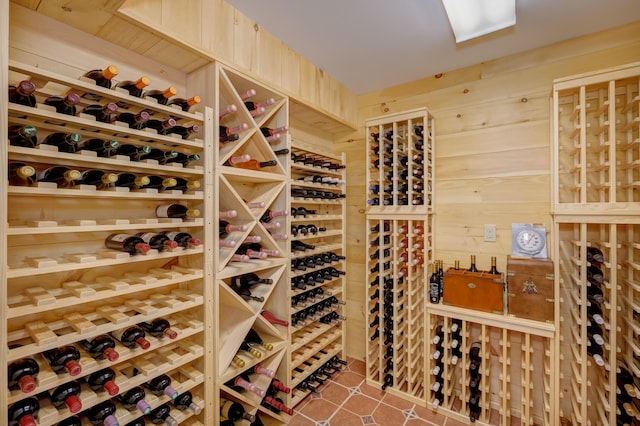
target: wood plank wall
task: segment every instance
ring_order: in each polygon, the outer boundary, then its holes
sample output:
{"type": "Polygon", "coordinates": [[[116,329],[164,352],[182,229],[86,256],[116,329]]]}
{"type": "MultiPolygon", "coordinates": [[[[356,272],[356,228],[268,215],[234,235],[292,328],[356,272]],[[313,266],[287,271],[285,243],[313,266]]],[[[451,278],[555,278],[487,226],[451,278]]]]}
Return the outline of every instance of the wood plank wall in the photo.
{"type": "Polygon", "coordinates": [[[436,120],[435,173],[435,248],[436,258],[444,260],[446,268],[458,259],[463,267],[469,264],[469,254],[476,254],[478,269],[489,269],[491,256],[498,256],[498,270],[505,271],[507,255],[511,252],[511,223],[536,222],[551,227],[551,172],[550,97],[553,79],[640,60],[640,21],[628,25],[503,58],[362,95],[358,99],[358,131],[334,139],[335,152],[345,151],[348,159],[347,238],[348,265],[347,298],[348,302],[347,353],[356,358],[365,359],[365,341],[364,288],[366,284],[365,263],[365,225],[366,185],[364,123],[367,118],[424,106],[432,112],[436,120]],[[483,224],[497,224],[497,243],[483,242],[483,224]]]}

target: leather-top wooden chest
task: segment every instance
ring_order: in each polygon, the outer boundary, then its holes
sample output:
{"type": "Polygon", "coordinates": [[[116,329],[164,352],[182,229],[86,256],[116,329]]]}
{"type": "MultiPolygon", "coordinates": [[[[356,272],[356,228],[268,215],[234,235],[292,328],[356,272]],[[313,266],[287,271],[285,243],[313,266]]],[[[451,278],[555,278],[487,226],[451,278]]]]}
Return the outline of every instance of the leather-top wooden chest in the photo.
{"type": "Polygon", "coordinates": [[[541,321],[554,321],[554,273],[553,262],[549,259],[512,258],[508,255],[507,262],[508,314],[516,317],[541,321]]]}
{"type": "Polygon", "coordinates": [[[491,274],[487,272],[472,272],[465,270],[457,270],[453,268],[449,268],[444,274],[443,293],[443,303],[449,305],[489,312],[504,314],[504,279],[502,274],[491,274]]]}

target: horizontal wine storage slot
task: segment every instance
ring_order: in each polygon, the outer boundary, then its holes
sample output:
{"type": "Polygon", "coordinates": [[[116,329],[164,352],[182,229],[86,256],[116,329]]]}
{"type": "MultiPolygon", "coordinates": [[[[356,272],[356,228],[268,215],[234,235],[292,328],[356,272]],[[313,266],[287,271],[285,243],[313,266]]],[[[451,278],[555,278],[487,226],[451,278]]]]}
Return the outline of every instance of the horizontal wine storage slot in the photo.
{"type": "Polygon", "coordinates": [[[292,391],[291,406],[295,407],[313,391],[321,391],[324,380],[328,380],[333,371],[343,367],[327,368],[328,363],[337,358],[342,360],[346,359],[345,345],[346,317],[346,245],[345,238],[346,226],[345,217],[346,207],[345,154],[337,155],[322,151],[307,143],[301,138],[293,138],[290,159],[290,220],[291,228],[287,230],[291,237],[290,280],[290,302],[291,336],[290,357],[288,361],[292,391]]]}
{"type": "MultiPolygon", "coordinates": [[[[3,399],[9,407],[28,397],[37,396],[41,405],[36,417],[38,425],[54,425],[73,415],[68,409],[55,407],[42,393],[51,392],[73,380],[81,382],[79,397],[84,411],[114,397],[106,392],[92,390],[87,381],[91,374],[110,367],[115,373],[114,381],[120,394],[165,374],[171,379],[171,386],[180,394],[190,391],[200,414],[190,410],[179,411],[171,402],[170,415],[183,425],[201,425],[214,416],[206,397],[205,386],[211,363],[205,360],[208,342],[205,336],[205,301],[210,298],[205,281],[212,280],[205,270],[205,257],[213,243],[208,236],[213,230],[204,217],[212,214],[212,205],[205,199],[204,190],[208,179],[203,160],[213,156],[204,141],[212,134],[212,109],[194,113],[159,104],[153,99],[140,99],[120,90],[112,90],[96,86],[93,81],[58,74],[42,68],[11,61],[9,65],[9,84],[16,84],[23,79],[36,82],[36,107],[8,102],[8,126],[34,126],[38,144],[34,147],[7,144],[6,152],[9,164],[22,163],[38,171],[53,167],[63,167],[80,171],[98,169],[108,174],[132,173],[136,176],[156,176],[170,187],[131,189],[117,186],[105,187],[84,184],[59,187],[56,183],[27,181],[7,186],[8,213],[5,299],[7,303],[3,316],[8,351],[5,360],[9,364],[33,357],[39,369],[33,390],[8,389],[3,399]],[[87,114],[65,115],[43,102],[49,95],[68,92],[98,94],[99,100],[81,99],[76,107],[79,112],[89,104],[126,103],[128,112],[148,111],[155,118],[175,118],[179,124],[200,127],[194,138],[184,139],[177,135],[163,135],[154,130],[136,130],[121,122],[101,122],[87,114]],[[189,157],[191,162],[162,164],[156,160],[134,161],[125,155],[101,156],[89,149],[66,152],[45,142],[46,136],[57,132],[76,133],[81,142],[96,138],[112,142],[113,146],[128,144],[156,148],[173,156],[189,157]],[[160,318],[167,319],[174,338],[146,335],[149,348],[129,347],[115,338],[114,350],[120,355],[111,360],[93,358],[83,342],[160,318]],[[164,231],[184,232],[201,241],[201,245],[155,249],[136,255],[106,247],[106,238],[113,234],[159,233],[164,231]],[[46,356],[47,352],[67,345],[79,350],[79,373],[57,372],[46,356]],[[201,216],[192,219],[156,217],[156,208],[164,204],[180,204],[200,211],[201,216]],[[189,189],[171,189],[171,178],[191,183],[189,189]]],[[[117,402],[115,416],[121,424],[130,423],[142,413],[128,411],[117,402]]],[[[171,401],[170,396],[147,393],[145,399],[152,409],[171,401]]]]}

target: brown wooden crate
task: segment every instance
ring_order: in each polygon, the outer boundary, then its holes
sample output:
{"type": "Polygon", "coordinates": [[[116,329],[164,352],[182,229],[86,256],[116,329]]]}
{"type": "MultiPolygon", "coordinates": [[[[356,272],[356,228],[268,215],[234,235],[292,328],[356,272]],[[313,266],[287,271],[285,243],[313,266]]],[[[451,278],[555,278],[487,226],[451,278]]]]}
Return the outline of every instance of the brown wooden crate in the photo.
{"type": "Polygon", "coordinates": [[[443,303],[449,305],[489,312],[498,313],[504,313],[504,280],[502,274],[490,274],[487,272],[472,272],[464,270],[457,270],[450,268],[444,273],[443,298],[443,303]]]}
{"type": "Polygon", "coordinates": [[[519,318],[554,322],[554,275],[553,262],[548,259],[533,259],[513,258],[508,255],[507,265],[508,313],[519,318]]]}

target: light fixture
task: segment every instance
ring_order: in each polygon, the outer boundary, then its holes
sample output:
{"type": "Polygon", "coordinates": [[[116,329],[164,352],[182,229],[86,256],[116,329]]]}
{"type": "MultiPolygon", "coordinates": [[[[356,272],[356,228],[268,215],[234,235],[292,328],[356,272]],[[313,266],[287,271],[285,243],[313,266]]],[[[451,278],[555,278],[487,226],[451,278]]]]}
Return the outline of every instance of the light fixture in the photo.
{"type": "Polygon", "coordinates": [[[516,21],[515,8],[515,0],[442,0],[452,28],[456,39],[456,43],[458,43],[515,25],[516,21]]]}

